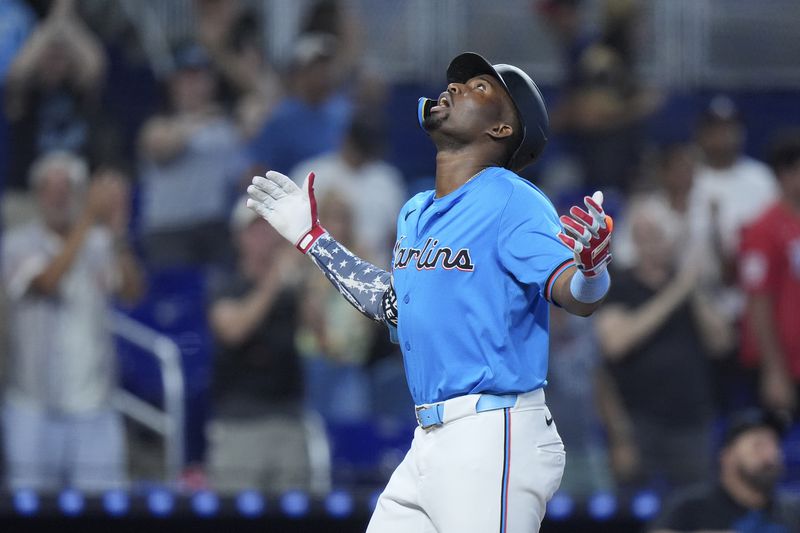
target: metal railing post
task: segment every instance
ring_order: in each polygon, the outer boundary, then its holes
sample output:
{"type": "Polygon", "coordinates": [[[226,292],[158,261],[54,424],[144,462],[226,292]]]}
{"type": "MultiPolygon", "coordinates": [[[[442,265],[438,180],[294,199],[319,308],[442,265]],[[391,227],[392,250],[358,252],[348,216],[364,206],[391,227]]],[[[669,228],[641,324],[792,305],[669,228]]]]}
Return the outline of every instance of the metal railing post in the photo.
{"type": "Polygon", "coordinates": [[[117,397],[118,406],[124,413],[163,436],[165,444],[165,481],[171,485],[179,479],[184,464],[185,436],[185,414],[184,381],[179,348],[173,340],[120,312],[116,311],[112,313],[110,327],[114,334],[154,356],[159,365],[164,393],[164,413],[123,390],[117,397]]]}

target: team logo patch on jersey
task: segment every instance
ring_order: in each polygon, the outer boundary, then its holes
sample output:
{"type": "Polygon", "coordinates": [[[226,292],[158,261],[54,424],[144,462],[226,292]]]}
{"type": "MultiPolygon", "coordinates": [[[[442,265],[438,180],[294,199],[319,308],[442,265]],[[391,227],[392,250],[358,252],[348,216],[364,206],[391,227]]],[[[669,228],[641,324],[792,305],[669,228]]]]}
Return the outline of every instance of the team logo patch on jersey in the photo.
{"type": "Polygon", "coordinates": [[[404,269],[413,263],[417,270],[432,270],[441,267],[447,270],[455,269],[467,272],[475,271],[469,248],[462,248],[455,251],[447,246],[439,246],[439,241],[434,238],[428,238],[421,249],[401,246],[406,236],[402,236],[396,243],[394,250],[393,267],[397,269],[404,269]]]}

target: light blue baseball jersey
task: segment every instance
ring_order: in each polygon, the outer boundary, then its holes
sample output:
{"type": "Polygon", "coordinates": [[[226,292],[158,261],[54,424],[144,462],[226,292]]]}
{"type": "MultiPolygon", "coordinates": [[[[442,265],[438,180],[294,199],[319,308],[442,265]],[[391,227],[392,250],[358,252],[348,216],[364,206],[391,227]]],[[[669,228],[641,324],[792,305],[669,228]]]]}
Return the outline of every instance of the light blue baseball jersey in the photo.
{"type": "Polygon", "coordinates": [[[393,281],[398,303],[398,340],[403,353],[408,383],[416,405],[427,404],[470,393],[508,394],[526,392],[545,386],[548,364],[549,299],[553,283],[573,262],[573,254],[557,237],[560,227],[555,208],[539,189],[509,170],[492,166],[447,196],[436,198],[434,190],[420,193],[407,202],[399,214],[397,239],[392,258],[393,281]]]}

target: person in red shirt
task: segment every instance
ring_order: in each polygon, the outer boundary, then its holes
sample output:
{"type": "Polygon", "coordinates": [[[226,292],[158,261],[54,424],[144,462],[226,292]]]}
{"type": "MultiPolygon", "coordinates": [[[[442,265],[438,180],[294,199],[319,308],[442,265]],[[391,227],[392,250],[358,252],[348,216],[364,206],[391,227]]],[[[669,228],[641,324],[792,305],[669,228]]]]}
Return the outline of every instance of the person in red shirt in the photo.
{"type": "Polygon", "coordinates": [[[779,181],[782,193],[777,201],[743,233],[739,269],[740,282],[748,297],[742,340],[742,360],[746,367],[759,369],[758,393],[761,403],[767,408],[788,414],[797,413],[800,396],[800,132],[778,139],[771,152],[770,163],[779,181]]]}

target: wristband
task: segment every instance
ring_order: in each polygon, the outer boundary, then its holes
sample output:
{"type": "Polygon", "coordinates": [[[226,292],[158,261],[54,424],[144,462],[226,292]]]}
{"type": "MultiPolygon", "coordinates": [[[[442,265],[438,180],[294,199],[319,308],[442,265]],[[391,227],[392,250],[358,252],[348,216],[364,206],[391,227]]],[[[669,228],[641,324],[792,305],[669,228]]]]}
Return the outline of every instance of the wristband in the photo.
{"type": "Polygon", "coordinates": [[[601,273],[593,277],[587,277],[579,270],[576,271],[570,282],[570,291],[572,295],[577,301],[588,304],[595,303],[602,299],[607,292],[610,286],[610,276],[607,269],[601,273]]]}
{"type": "Polygon", "coordinates": [[[312,246],[326,231],[321,226],[317,224],[302,237],[298,241],[295,246],[299,251],[306,255],[312,246]]]}

